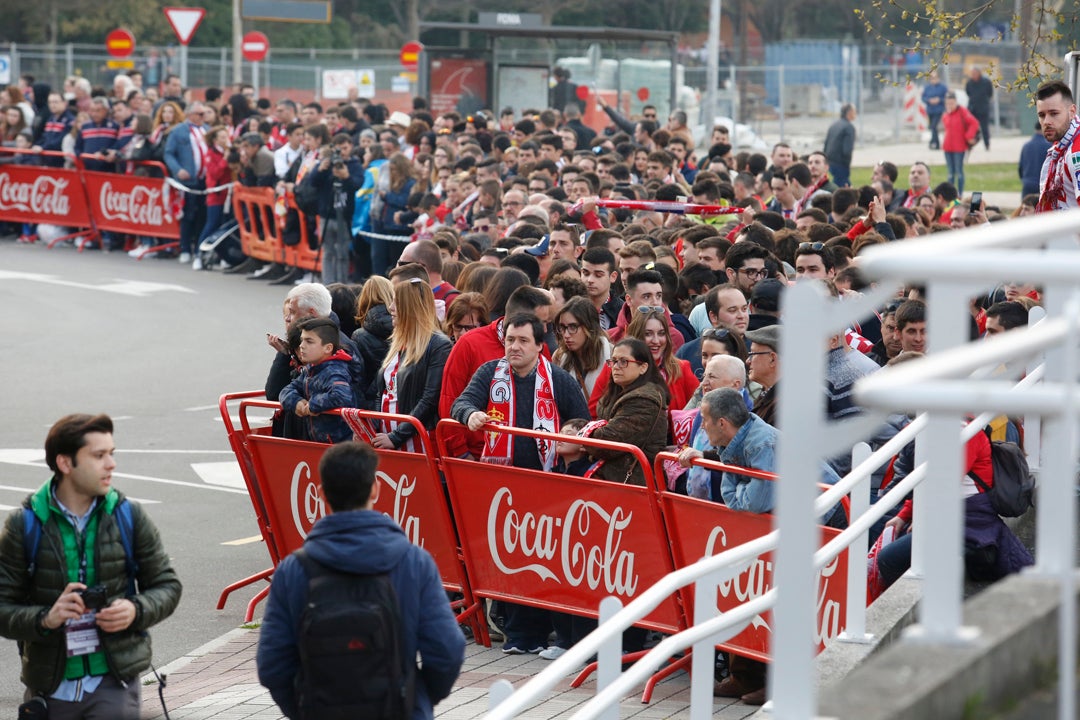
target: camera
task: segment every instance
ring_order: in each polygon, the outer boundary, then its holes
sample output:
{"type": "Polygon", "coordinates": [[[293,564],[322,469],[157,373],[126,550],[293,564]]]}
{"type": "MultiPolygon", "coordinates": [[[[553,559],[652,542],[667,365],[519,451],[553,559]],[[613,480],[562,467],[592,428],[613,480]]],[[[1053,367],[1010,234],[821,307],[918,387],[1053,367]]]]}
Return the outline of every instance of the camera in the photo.
{"type": "Polygon", "coordinates": [[[108,599],[106,586],[99,584],[94,586],[78,591],[87,610],[99,611],[105,607],[108,599]]]}
{"type": "Polygon", "coordinates": [[[332,168],[337,168],[345,165],[345,158],[339,149],[335,148],[331,152],[330,159],[332,168]]]}

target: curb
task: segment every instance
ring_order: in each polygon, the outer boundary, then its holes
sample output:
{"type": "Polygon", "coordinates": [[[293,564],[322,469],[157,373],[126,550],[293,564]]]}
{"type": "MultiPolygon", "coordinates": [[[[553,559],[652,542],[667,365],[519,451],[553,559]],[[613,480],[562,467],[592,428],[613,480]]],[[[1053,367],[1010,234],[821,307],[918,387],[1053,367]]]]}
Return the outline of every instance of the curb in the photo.
{"type": "MultiPolygon", "coordinates": [[[[185,667],[196,660],[209,654],[236,638],[240,636],[251,632],[250,628],[239,627],[229,631],[221,636],[198,647],[181,657],[176,659],[157,669],[157,674],[164,676],[177,671],[185,667]]],[[[158,683],[153,670],[140,678],[140,683],[145,686],[158,683]]]]}

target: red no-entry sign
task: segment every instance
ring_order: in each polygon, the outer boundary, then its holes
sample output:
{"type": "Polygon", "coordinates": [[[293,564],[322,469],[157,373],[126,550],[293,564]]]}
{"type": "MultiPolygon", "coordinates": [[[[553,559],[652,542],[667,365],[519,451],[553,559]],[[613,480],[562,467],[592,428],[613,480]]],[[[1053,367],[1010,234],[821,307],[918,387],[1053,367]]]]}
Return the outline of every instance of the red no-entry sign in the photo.
{"type": "Polygon", "coordinates": [[[411,41],[404,44],[401,49],[399,57],[401,64],[406,70],[413,71],[417,71],[419,56],[423,48],[421,43],[415,41],[411,41]]]}
{"type": "Polygon", "coordinates": [[[110,32],[106,37],[105,43],[108,54],[113,57],[121,58],[130,56],[133,52],[135,48],[135,39],[133,34],[128,30],[121,28],[117,28],[110,32]]]}
{"type": "Polygon", "coordinates": [[[263,60],[267,55],[270,47],[268,38],[262,33],[255,30],[244,35],[242,39],[241,49],[244,58],[252,62],[258,62],[263,60]]]}

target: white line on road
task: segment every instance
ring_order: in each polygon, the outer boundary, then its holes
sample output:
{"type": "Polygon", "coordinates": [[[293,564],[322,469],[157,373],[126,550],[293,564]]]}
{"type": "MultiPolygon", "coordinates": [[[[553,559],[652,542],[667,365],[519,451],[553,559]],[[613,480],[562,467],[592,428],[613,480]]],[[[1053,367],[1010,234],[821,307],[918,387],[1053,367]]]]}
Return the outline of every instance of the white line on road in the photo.
{"type": "Polygon", "coordinates": [[[225,546],[238,546],[262,541],[263,539],[262,535],[248,537],[220,543],[225,546]]]}
{"type": "Polygon", "coordinates": [[[107,292],[124,295],[139,297],[145,297],[155,292],[168,291],[196,294],[194,290],[179,285],[120,279],[116,279],[113,283],[105,285],[93,285],[65,280],[55,276],[51,275],[0,270],[0,279],[15,280],[23,280],[83,289],[107,292]]]}
{"type": "MultiPolygon", "coordinates": [[[[230,493],[247,495],[246,489],[242,489],[217,485],[212,485],[134,474],[113,472],[113,477],[140,480],[157,483],[211,490],[230,493]]],[[[12,464],[39,468],[48,469],[44,463],[39,461],[34,462],[27,459],[28,453],[37,453],[28,457],[33,459],[40,458],[40,451],[22,450],[0,450],[0,463],[12,464]]]]}
{"type": "Polygon", "coordinates": [[[184,412],[200,412],[219,408],[218,403],[213,405],[197,406],[183,409],[184,412]]]}

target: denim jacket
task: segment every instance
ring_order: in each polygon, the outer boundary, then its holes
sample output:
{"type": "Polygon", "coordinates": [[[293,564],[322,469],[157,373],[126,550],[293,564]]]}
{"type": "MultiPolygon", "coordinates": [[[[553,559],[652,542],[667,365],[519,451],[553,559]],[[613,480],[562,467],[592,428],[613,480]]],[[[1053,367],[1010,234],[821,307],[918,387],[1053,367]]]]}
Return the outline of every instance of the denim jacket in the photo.
{"type": "MultiPolygon", "coordinates": [[[[731,441],[720,453],[720,462],[770,472],[776,472],[776,444],[779,432],[756,415],[751,413],[750,418],[737,432],[731,441]]],[[[760,513],[772,512],[775,500],[773,481],[724,472],[721,488],[724,503],[731,509],[760,513]]]]}

